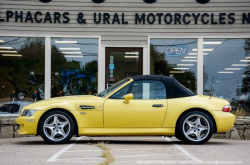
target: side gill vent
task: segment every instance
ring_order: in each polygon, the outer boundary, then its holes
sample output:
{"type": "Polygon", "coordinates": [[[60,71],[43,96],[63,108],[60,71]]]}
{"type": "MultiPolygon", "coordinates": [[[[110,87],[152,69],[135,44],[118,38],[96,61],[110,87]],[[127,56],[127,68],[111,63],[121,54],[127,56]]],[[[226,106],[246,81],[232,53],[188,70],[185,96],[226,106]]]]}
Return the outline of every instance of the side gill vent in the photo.
{"type": "Polygon", "coordinates": [[[81,109],[95,109],[95,106],[83,105],[79,106],[81,109]]]}

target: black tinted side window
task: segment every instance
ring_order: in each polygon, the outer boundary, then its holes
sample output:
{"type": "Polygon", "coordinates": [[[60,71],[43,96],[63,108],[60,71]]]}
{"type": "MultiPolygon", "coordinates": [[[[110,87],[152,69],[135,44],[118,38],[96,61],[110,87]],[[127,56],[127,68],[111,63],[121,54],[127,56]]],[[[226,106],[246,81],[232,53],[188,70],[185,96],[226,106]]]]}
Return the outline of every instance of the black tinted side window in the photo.
{"type": "Polygon", "coordinates": [[[165,99],[167,98],[166,94],[166,90],[164,84],[162,82],[158,81],[151,80],[149,81],[135,81],[133,85],[132,92],[131,92],[133,95],[133,99],[165,99]]]}

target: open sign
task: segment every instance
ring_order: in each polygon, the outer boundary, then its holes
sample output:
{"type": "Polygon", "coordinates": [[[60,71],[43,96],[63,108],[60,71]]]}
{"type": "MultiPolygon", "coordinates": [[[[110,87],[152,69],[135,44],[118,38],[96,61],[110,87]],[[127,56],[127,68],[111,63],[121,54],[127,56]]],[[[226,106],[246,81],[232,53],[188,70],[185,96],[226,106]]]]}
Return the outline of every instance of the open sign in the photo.
{"type": "Polygon", "coordinates": [[[171,46],[167,47],[165,51],[165,55],[169,57],[178,57],[184,55],[188,52],[189,48],[185,45],[174,45],[176,46],[171,46]]]}

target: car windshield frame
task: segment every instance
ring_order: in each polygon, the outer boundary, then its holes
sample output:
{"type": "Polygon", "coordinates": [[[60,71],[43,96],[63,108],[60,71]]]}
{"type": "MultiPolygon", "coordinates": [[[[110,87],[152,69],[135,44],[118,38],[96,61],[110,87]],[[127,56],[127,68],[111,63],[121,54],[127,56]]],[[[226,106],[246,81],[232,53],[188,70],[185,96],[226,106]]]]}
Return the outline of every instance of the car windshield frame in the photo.
{"type": "Polygon", "coordinates": [[[104,98],[113,92],[120,87],[127,83],[131,81],[131,78],[128,77],[124,79],[109,87],[95,96],[100,97],[104,98]]]}

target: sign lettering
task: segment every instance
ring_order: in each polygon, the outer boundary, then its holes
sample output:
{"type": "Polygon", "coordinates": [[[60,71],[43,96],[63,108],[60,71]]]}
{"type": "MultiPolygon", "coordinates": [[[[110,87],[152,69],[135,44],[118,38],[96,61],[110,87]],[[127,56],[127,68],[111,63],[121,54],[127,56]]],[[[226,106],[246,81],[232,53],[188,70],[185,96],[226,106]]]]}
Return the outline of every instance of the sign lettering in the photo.
{"type": "Polygon", "coordinates": [[[44,23],[59,24],[63,23],[65,24],[70,23],[71,19],[77,20],[77,23],[82,25],[90,23],[99,24],[118,24],[123,25],[130,24],[147,25],[151,24],[166,25],[164,26],[171,25],[190,25],[188,24],[197,25],[199,21],[201,24],[205,25],[210,24],[214,25],[235,24],[235,23],[242,24],[250,24],[250,13],[243,13],[237,16],[241,17],[241,19],[236,21],[236,13],[220,13],[216,14],[212,13],[134,13],[134,23],[133,20],[128,20],[126,17],[126,13],[96,13],[96,12],[92,14],[92,19],[87,20],[85,17],[84,12],[80,12],[76,15],[70,15],[70,12],[47,12],[37,11],[33,12],[29,11],[17,11],[7,10],[6,12],[0,11],[0,22],[9,22],[11,21],[23,23],[44,23]]]}
{"type": "Polygon", "coordinates": [[[176,57],[184,55],[188,52],[189,48],[185,45],[177,45],[175,46],[171,46],[167,47],[165,51],[165,55],[169,57],[176,57]]]}

